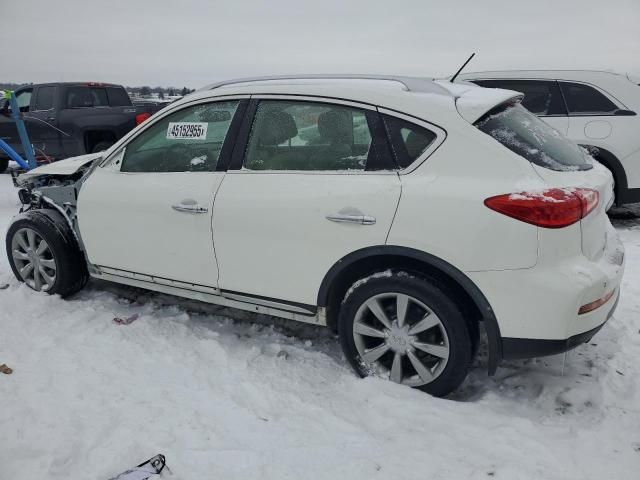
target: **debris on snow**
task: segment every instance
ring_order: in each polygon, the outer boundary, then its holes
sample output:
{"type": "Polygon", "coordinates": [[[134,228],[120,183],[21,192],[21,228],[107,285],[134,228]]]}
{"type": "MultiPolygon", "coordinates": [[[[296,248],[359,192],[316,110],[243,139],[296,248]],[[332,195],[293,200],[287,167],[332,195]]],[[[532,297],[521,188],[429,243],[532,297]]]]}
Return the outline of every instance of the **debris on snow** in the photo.
{"type": "Polygon", "coordinates": [[[139,314],[138,315],[137,313],[125,318],[116,317],[112,319],[115,324],[122,325],[128,325],[139,318],[139,314]]]}

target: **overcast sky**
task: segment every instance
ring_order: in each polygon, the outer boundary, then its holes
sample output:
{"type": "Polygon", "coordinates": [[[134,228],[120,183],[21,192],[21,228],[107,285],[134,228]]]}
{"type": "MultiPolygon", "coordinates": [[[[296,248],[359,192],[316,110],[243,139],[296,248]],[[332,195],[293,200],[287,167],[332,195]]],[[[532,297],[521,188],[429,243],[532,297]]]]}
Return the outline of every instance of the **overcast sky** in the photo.
{"type": "Polygon", "coordinates": [[[467,70],[543,68],[609,69],[640,76],[640,0],[463,0],[416,1],[282,0],[221,2],[201,0],[0,0],[0,16],[3,20],[0,32],[0,82],[32,82],[86,80],[115,82],[132,86],[151,85],[199,87],[217,80],[241,76],[286,73],[390,73],[427,76],[442,76],[453,73],[472,51],[478,54],[467,70]]]}

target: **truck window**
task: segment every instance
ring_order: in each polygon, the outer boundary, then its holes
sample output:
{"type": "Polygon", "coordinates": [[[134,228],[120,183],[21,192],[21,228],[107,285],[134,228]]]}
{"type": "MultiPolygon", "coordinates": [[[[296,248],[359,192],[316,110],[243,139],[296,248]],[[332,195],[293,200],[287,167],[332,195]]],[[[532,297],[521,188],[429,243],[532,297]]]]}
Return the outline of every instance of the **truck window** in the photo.
{"type": "Polygon", "coordinates": [[[127,93],[124,88],[120,87],[107,87],[107,94],[110,107],[132,106],[131,101],[127,93]]]}
{"type": "Polygon", "coordinates": [[[35,111],[49,110],[53,108],[56,88],[55,86],[43,86],[38,88],[36,98],[35,107],[35,111]]]}
{"type": "Polygon", "coordinates": [[[109,106],[106,89],[101,87],[77,86],[72,87],[68,87],[66,93],[66,99],[65,104],[67,108],[100,107],[105,107],[109,106]]]}

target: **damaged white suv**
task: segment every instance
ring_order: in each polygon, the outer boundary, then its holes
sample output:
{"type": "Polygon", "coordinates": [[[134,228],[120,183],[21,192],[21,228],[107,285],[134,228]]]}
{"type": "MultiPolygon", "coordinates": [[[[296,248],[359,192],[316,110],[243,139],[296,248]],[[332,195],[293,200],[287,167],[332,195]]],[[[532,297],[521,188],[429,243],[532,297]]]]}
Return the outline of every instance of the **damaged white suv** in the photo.
{"type": "Polygon", "coordinates": [[[612,175],[577,146],[522,107],[518,92],[404,77],[345,76],[248,78],[214,85],[172,104],[102,154],[74,158],[38,168],[17,178],[23,209],[7,230],[7,255],[16,277],[34,289],[68,296],[83,287],[89,276],[214,303],[330,327],[338,330],[345,356],[359,375],[377,374],[441,397],[458,387],[467,375],[478,345],[480,324],[487,330],[490,374],[503,359],[560,353],[590,339],[611,315],[618,301],[624,253],[604,211],[612,200],[612,175]]]}

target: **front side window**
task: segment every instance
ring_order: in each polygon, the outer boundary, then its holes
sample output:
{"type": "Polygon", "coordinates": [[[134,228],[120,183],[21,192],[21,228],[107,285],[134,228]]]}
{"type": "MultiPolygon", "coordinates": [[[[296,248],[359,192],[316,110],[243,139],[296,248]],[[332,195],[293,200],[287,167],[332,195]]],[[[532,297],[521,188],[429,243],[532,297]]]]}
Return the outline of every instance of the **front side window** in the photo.
{"type": "Polygon", "coordinates": [[[525,94],[521,104],[534,114],[543,116],[558,115],[568,115],[564,106],[562,96],[558,84],[554,81],[532,80],[492,79],[490,80],[474,80],[473,82],[483,87],[490,88],[498,88],[517,91],[525,94]]]}
{"type": "Polygon", "coordinates": [[[592,166],[583,150],[574,143],[527,110],[518,103],[509,103],[500,106],[488,113],[475,123],[476,127],[493,138],[512,151],[537,165],[557,171],[584,170],[592,168],[592,166]]]}
{"type": "Polygon", "coordinates": [[[566,82],[560,82],[561,87],[566,101],[568,110],[571,114],[586,115],[592,114],[597,115],[612,115],[619,108],[603,94],[594,88],[588,85],[566,82]]]}
{"type": "Polygon", "coordinates": [[[126,146],[121,168],[122,172],[175,172],[198,171],[215,171],[223,144],[239,102],[235,100],[231,101],[195,105],[171,114],[157,122],[138,136],[126,146]]]}
{"type": "Polygon", "coordinates": [[[38,88],[37,93],[35,106],[35,110],[49,110],[53,108],[54,104],[54,100],[56,88],[55,86],[44,86],[38,88]]]}
{"type": "Polygon", "coordinates": [[[305,171],[364,170],[369,162],[375,163],[376,150],[373,146],[372,132],[366,111],[346,106],[324,103],[297,101],[282,101],[269,100],[260,102],[256,112],[247,148],[244,167],[253,170],[300,170],[305,171]]]}
{"type": "Polygon", "coordinates": [[[406,168],[412,164],[432,143],[436,139],[437,135],[431,131],[407,121],[388,115],[383,115],[384,123],[390,138],[396,160],[400,168],[406,168]]]}
{"type": "Polygon", "coordinates": [[[101,87],[77,86],[72,87],[68,87],[66,91],[66,100],[65,104],[67,108],[105,107],[109,106],[109,104],[106,89],[101,87]]]}

